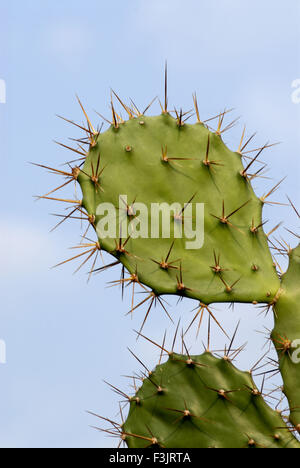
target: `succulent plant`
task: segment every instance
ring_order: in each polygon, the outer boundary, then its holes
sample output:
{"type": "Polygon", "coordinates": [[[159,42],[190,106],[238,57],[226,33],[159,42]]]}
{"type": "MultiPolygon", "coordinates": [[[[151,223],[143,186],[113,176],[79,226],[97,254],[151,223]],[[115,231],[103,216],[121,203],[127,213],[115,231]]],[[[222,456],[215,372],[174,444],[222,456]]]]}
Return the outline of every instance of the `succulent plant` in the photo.
{"type": "MultiPolygon", "coordinates": [[[[290,403],[292,427],[284,426],[289,431],[300,431],[299,365],[291,358],[300,336],[299,301],[300,247],[294,250],[287,246],[275,244],[270,237],[280,225],[275,226],[269,233],[264,232],[263,205],[273,203],[272,197],[282,181],[267,189],[263,197],[256,197],[251,181],[263,174],[265,166],[260,159],[263,152],[272,145],[268,144],[254,150],[248,150],[253,137],[246,139],[245,128],[236,151],[231,151],[223,141],[223,134],[234,126],[236,121],[224,124],[228,110],[205,122],[201,120],[196,95],[193,96],[196,123],[189,123],[191,112],[168,108],[166,71],[164,102],[161,106],[161,115],[145,116],[153,100],[142,113],[132,100],[128,106],[112,90],[111,95],[112,119],[108,130],[95,129],[79,99],[87,124],[80,124],[64,119],[84,131],[84,137],[79,139],[75,148],[59,143],[76,153],[80,158],[69,162],[66,170],[39,165],[65,178],[63,184],[39,198],[66,202],[69,206],[68,215],[61,215],[59,225],[70,219],[86,220],[87,228],[78,247],[80,253],[58,265],[78,259],[84,260],[78,269],[90,262],[89,277],[118,265],[122,266],[122,277],[112,285],[133,285],[133,293],[130,314],[145,305],[146,311],[140,332],[143,328],[153,306],[159,305],[171,319],[162,296],[173,295],[199,300],[200,305],[194,320],[199,316],[200,324],[205,311],[223,329],[212,313],[210,304],[223,302],[260,304],[268,310],[273,309],[276,323],[272,338],[278,353],[280,370],[284,380],[284,391],[290,403]],[[79,183],[82,193],[82,200],[56,198],[56,192],[75,181],[79,183]],[[290,257],[290,268],[283,276],[269,246],[290,257]],[[112,263],[99,267],[95,263],[104,250],[113,257],[112,263]],[[134,291],[138,285],[146,296],[139,303],[135,303],[134,291]],[[126,122],[116,109],[114,99],[128,115],[126,122]],[[87,236],[91,227],[98,238],[94,241],[87,236]],[[215,120],[218,127],[213,130],[210,125],[215,120]],[[115,228],[107,234],[108,225],[115,228]]],[[[154,375],[162,375],[168,391],[144,401],[154,388],[153,378],[147,377],[131,406],[129,417],[124,426],[126,432],[141,432],[144,438],[124,437],[129,446],[143,446],[151,437],[143,432],[140,423],[146,425],[151,411],[151,420],[161,435],[158,440],[170,447],[199,446],[298,446],[289,434],[277,434],[275,425],[283,424],[279,415],[264,403],[250,376],[240,372],[229,362],[217,359],[208,354],[192,358],[192,365],[187,365],[186,358],[171,354],[167,363],[157,368],[154,375]],[[180,412],[175,431],[172,420],[172,409],[180,412]],[[192,396],[181,411],[184,394],[192,396]],[[239,391],[227,398],[227,393],[238,387],[239,391]],[[207,426],[202,417],[211,419],[207,426]],[[223,387],[225,395],[219,394],[223,387]]],[[[298,217],[296,207],[290,202],[298,217]]]]}
{"type": "Polygon", "coordinates": [[[169,356],[167,362],[158,365],[154,371],[146,372],[134,396],[130,397],[113,387],[122,397],[128,400],[130,407],[128,417],[122,424],[105,418],[99,418],[111,424],[109,428],[104,430],[118,438],[130,448],[158,447],[163,448],[300,448],[299,443],[293,435],[293,430],[281,413],[272,409],[265,401],[269,396],[255,386],[251,372],[242,372],[233,365],[230,355],[234,354],[229,348],[222,358],[217,358],[208,350],[200,356],[194,356],[187,354],[177,354],[173,351],[167,351],[163,343],[161,350],[169,356]]]}

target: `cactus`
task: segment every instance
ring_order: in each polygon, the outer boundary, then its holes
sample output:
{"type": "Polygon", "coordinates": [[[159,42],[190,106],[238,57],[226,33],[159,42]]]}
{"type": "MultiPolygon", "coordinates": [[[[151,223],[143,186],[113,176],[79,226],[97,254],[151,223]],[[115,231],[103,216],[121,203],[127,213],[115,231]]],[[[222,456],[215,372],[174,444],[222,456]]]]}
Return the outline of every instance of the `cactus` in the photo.
{"type": "Polygon", "coordinates": [[[160,349],[168,355],[168,361],[157,366],[153,372],[149,372],[142,380],[142,385],[131,398],[114,387],[122,396],[127,398],[130,405],[128,418],[123,424],[104,418],[100,419],[110,423],[110,427],[102,430],[116,436],[131,448],[143,448],[156,446],[162,448],[300,448],[299,442],[293,437],[291,428],[287,425],[280,412],[272,410],[264,400],[263,389],[259,390],[254,383],[251,372],[241,372],[232,364],[230,350],[225,353],[223,358],[218,358],[208,351],[198,357],[187,354],[179,354],[167,351],[163,345],[160,349]]]}
{"type": "Polygon", "coordinates": [[[275,327],[272,334],[273,341],[278,354],[280,370],[284,381],[284,386],[283,390],[289,402],[291,412],[290,415],[290,420],[294,427],[300,432],[300,397],[299,390],[300,386],[299,357],[299,353],[295,352],[294,345],[299,347],[300,327],[299,314],[300,292],[299,283],[300,285],[300,245],[295,249],[289,251],[290,263],[288,271],[283,275],[280,292],[274,305],[275,319],[275,327]]]}
{"type": "MultiPolygon", "coordinates": [[[[162,375],[169,391],[148,401],[145,397],[153,386],[153,379],[147,378],[131,405],[129,417],[124,427],[126,433],[143,431],[151,413],[155,426],[164,435],[157,439],[168,447],[201,446],[299,446],[289,433],[300,430],[298,382],[300,378],[299,366],[290,358],[300,336],[299,317],[299,247],[294,250],[276,245],[270,238],[279,225],[264,233],[263,205],[277,203],[270,199],[282,181],[267,189],[262,197],[256,197],[251,181],[262,175],[265,167],[260,158],[263,152],[273,145],[267,144],[255,150],[248,150],[253,137],[246,139],[244,130],[236,151],[231,151],[223,141],[223,134],[234,126],[235,120],[225,125],[227,110],[206,122],[201,121],[196,95],[193,96],[196,123],[188,123],[192,113],[168,109],[166,72],[164,103],[158,116],[145,116],[153,100],[142,113],[133,102],[127,106],[112,90],[111,97],[112,118],[109,129],[102,133],[100,128],[95,129],[82,104],[78,99],[86,120],[86,125],[63,119],[84,131],[84,137],[79,139],[75,149],[59,142],[62,147],[75,151],[78,159],[68,162],[69,169],[64,170],[38,165],[65,178],[65,182],[39,198],[67,203],[70,209],[67,215],[60,215],[58,226],[68,219],[86,220],[87,226],[78,248],[80,253],[56,266],[75,260],[83,260],[78,269],[90,262],[89,276],[119,265],[123,268],[121,279],[111,285],[133,285],[130,314],[145,305],[146,310],[140,334],[154,305],[159,305],[172,320],[162,296],[169,295],[199,300],[200,306],[193,322],[207,312],[225,332],[212,313],[210,304],[219,302],[263,304],[267,311],[274,309],[276,322],[272,338],[278,353],[280,370],[284,380],[284,391],[290,403],[292,427],[284,426],[288,433],[278,435],[274,429],[283,424],[281,417],[263,402],[262,394],[258,393],[251,376],[242,373],[225,360],[218,360],[208,353],[193,357],[190,367],[182,356],[170,354],[168,363],[158,367],[153,375],[162,375]],[[196,417],[183,413],[176,424],[180,430],[176,431],[172,425],[172,415],[164,408],[180,408],[176,393],[183,403],[185,393],[193,398],[188,403],[196,417]],[[82,200],[56,198],[56,191],[78,182],[82,192],[82,200]],[[290,258],[290,269],[282,277],[278,263],[269,248],[269,243],[282,254],[284,249],[290,258]],[[165,208],[168,228],[152,224],[154,214],[159,216],[161,208],[165,208]],[[99,267],[95,264],[103,250],[113,257],[112,263],[99,267]],[[219,390],[225,387],[227,393],[238,387],[238,391],[229,397],[208,390],[207,386],[219,390]],[[146,296],[136,304],[134,294],[137,285],[146,296]],[[113,235],[105,236],[105,227],[112,221],[116,224],[113,235]],[[129,117],[126,122],[114,105],[116,100],[129,117]],[[107,216],[104,207],[115,207],[115,217],[107,216]],[[98,238],[94,242],[87,236],[91,227],[98,238]],[[206,427],[202,419],[205,415],[212,421],[206,427]],[[213,130],[210,126],[215,119],[218,127],[213,130]],[[234,413],[235,427],[228,416],[234,413]],[[220,415],[217,408],[222,404],[224,411],[220,415]],[[210,408],[215,397],[217,404],[210,408]]],[[[150,436],[142,432],[144,438],[125,436],[128,446],[144,446],[150,436]]]]}

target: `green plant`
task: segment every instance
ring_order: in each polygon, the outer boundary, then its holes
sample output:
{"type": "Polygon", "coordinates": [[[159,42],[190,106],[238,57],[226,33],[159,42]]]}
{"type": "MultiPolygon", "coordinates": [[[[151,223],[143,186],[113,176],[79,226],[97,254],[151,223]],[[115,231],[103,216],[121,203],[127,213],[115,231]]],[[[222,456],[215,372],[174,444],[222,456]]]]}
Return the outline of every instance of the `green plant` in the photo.
{"type": "Polygon", "coordinates": [[[166,448],[299,448],[299,444],[291,433],[291,429],[283,418],[281,413],[270,408],[264,400],[265,394],[257,388],[250,373],[239,371],[232,363],[230,357],[231,353],[226,353],[223,358],[218,358],[208,351],[199,357],[168,352],[163,346],[162,350],[168,354],[168,361],[159,365],[142,380],[141,386],[132,397],[127,397],[131,408],[127,419],[121,426],[117,422],[109,421],[112,426],[108,431],[120,438],[131,448],[143,448],[153,446],[166,448]]]}
{"type": "MultiPolygon", "coordinates": [[[[199,309],[194,320],[199,316],[200,322],[205,311],[216,321],[209,304],[220,302],[240,302],[266,305],[266,310],[273,309],[276,323],[272,338],[278,352],[280,368],[284,381],[284,391],[290,403],[292,430],[300,432],[299,367],[291,358],[294,342],[300,337],[299,298],[299,247],[293,251],[289,246],[285,252],[290,258],[290,268],[282,278],[275,258],[271,255],[269,243],[282,254],[283,246],[277,247],[270,238],[277,226],[266,235],[262,215],[264,204],[274,203],[270,198],[278,188],[281,182],[267,189],[265,195],[258,198],[254,192],[251,181],[262,174],[265,167],[259,159],[264,150],[271,146],[267,144],[254,151],[247,151],[252,138],[245,140],[245,129],[236,151],[232,151],[223,143],[222,135],[234,126],[235,121],[225,125],[226,110],[216,117],[217,127],[214,131],[209,126],[213,119],[204,123],[200,117],[196,96],[193,96],[196,124],[187,123],[192,114],[176,110],[172,113],[168,110],[167,79],[165,85],[165,99],[159,116],[148,117],[140,111],[133,102],[127,106],[113,91],[111,97],[112,120],[105,133],[95,129],[80,101],[86,120],[86,126],[67,121],[84,131],[85,136],[77,141],[77,149],[61,144],[81,156],[78,160],[69,162],[69,170],[59,170],[47,166],[43,167],[66,178],[65,183],[41,197],[68,203],[71,208],[58,224],[70,219],[83,219],[88,223],[80,246],[80,253],[60,265],[72,260],[84,259],[79,268],[91,261],[90,275],[121,264],[123,276],[114,285],[133,285],[133,293],[130,314],[146,304],[147,309],[140,331],[141,332],[153,306],[158,305],[171,317],[164,304],[163,295],[174,295],[199,300],[199,309]],[[158,211],[160,202],[170,206],[177,203],[168,213],[169,231],[166,236],[161,226],[153,236],[153,203],[158,211]],[[83,196],[81,200],[55,199],[56,191],[74,182],[79,182],[83,196]],[[117,210],[114,236],[103,236],[104,227],[112,220],[98,207],[108,203],[117,210]],[[198,248],[193,248],[191,237],[198,227],[199,213],[192,210],[196,206],[204,218],[205,240],[198,238],[198,248]],[[103,249],[114,257],[112,264],[97,268],[95,263],[103,249]],[[137,306],[134,301],[134,288],[139,285],[146,296],[137,306]],[[115,109],[114,96],[129,117],[126,122],[115,109]],[[88,231],[92,227],[97,235],[96,242],[89,239],[88,231]]],[[[209,354],[191,359],[198,364],[189,366],[200,379],[198,386],[187,378],[180,388],[204,403],[199,406],[205,415],[213,394],[204,389],[206,384],[220,390],[219,382],[227,382],[226,391],[239,386],[238,395],[231,397],[240,411],[248,401],[250,417],[245,411],[236,422],[239,429],[236,439],[221,437],[223,427],[217,413],[212,413],[208,439],[195,433],[195,437],[190,437],[181,421],[180,440],[167,437],[169,446],[182,447],[189,439],[193,445],[242,446],[248,433],[256,445],[297,446],[297,441],[282,435],[277,440],[274,431],[281,418],[262,402],[262,395],[255,396],[244,389],[245,385],[254,389],[254,384],[250,377],[237,371],[230,363],[217,360],[209,354]],[[204,362],[210,363],[206,369],[200,365],[204,362]],[[215,380],[217,368],[219,377],[215,380]],[[258,408],[260,413],[253,415],[258,408]]],[[[148,377],[131,406],[129,418],[124,427],[132,428],[135,413],[140,412],[139,423],[147,423],[147,407],[143,404],[132,411],[138,397],[143,400],[144,392],[154,384],[148,377]]],[[[164,434],[172,432],[171,418],[156,406],[151,409],[156,426],[165,427],[166,421],[171,422],[164,434]]],[[[168,375],[169,369],[182,365],[178,356],[154,371],[168,375]]],[[[236,412],[235,406],[225,397],[221,403],[236,412]]],[[[129,445],[139,445],[142,441],[125,437],[129,445]]],[[[171,395],[166,404],[172,408],[176,403],[171,395]]],[[[228,420],[225,430],[234,431],[228,420]]],[[[189,418],[189,432],[194,425],[189,418]]],[[[185,371],[192,378],[192,371],[185,371]]]]}

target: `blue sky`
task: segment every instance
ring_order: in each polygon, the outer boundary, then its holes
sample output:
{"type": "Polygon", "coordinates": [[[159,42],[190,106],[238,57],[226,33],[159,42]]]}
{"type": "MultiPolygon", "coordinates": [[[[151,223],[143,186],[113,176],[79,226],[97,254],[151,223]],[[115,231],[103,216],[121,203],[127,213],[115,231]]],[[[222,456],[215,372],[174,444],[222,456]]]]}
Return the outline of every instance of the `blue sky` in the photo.
{"type": "MultiPolygon", "coordinates": [[[[155,0],[107,1],[91,0],[87,3],[71,0],[57,2],[30,0],[6,2],[0,0],[0,79],[6,80],[7,104],[0,104],[0,148],[2,172],[1,185],[2,200],[0,257],[1,261],[0,278],[0,336],[7,344],[7,365],[0,365],[1,396],[0,401],[0,447],[113,447],[116,442],[89,428],[97,422],[84,411],[91,410],[114,418],[119,401],[104,384],[103,378],[127,390],[128,382],[121,376],[140,369],[125,348],[130,347],[150,365],[155,365],[157,353],[143,341],[136,342],[132,330],[140,325],[142,316],[138,311],[132,321],[124,315],[128,310],[129,298],[123,303],[115,290],[107,289],[105,282],[116,278],[116,271],[95,277],[88,286],[84,272],[72,277],[72,266],[54,271],[50,267],[68,256],[67,248],[79,242],[78,226],[71,224],[54,233],[49,233],[54,221],[49,214],[58,210],[49,203],[35,202],[32,196],[44,192],[52,183],[51,176],[29,165],[29,161],[42,162],[56,167],[70,157],[53,143],[53,139],[67,141],[67,137],[77,135],[54,115],[61,114],[78,121],[83,120],[74,95],[78,93],[97,122],[93,109],[108,115],[110,86],[126,97],[132,97],[143,108],[157,94],[163,95],[163,66],[166,58],[169,66],[169,99],[174,105],[190,109],[192,92],[197,91],[202,118],[215,115],[227,106],[234,107],[236,115],[241,115],[241,124],[225,137],[228,145],[235,149],[245,122],[250,133],[258,130],[257,141],[258,146],[269,140],[282,142],[266,154],[275,181],[289,175],[277,196],[281,201],[287,192],[299,207],[300,107],[292,102],[292,82],[300,77],[299,42],[300,11],[298,1],[222,0],[201,1],[155,0]]],[[[258,311],[248,306],[237,306],[234,312],[218,305],[218,316],[231,332],[241,317],[240,342],[249,339],[248,352],[240,357],[240,366],[247,370],[262,353],[263,337],[255,331],[272,325],[272,318],[258,317],[258,311]]],[[[272,226],[284,219],[288,228],[297,229],[297,221],[290,208],[266,208],[264,216],[272,226]]],[[[174,329],[158,310],[152,314],[146,329],[147,335],[157,340],[161,338],[166,327],[172,335],[174,329]]],[[[175,322],[181,314],[185,323],[189,321],[194,303],[184,302],[173,309],[175,322]]],[[[260,195],[271,181],[260,181],[254,185],[260,195]]],[[[201,352],[205,331],[192,350],[201,352]]],[[[224,346],[224,339],[216,332],[215,347],[224,346]]]]}

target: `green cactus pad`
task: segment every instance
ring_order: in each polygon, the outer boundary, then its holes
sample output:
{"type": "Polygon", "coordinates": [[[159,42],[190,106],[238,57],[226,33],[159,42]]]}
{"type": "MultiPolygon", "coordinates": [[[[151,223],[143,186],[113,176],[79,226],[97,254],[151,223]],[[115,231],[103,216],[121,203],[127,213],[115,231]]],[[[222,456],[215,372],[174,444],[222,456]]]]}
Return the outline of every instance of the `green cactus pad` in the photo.
{"type": "Polygon", "coordinates": [[[76,149],[62,145],[80,155],[80,165],[64,170],[42,166],[52,173],[65,177],[66,182],[40,198],[55,200],[71,204],[71,210],[64,215],[58,225],[69,219],[85,220],[97,233],[97,241],[90,240],[85,230],[81,244],[75,247],[79,253],[61,265],[78,258],[84,260],[79,268],[92,259],[90,273],[104,270],[111,265],[96,268],[96,261],[102,249],[114,257],[112,265],[123,264],[122,279],[111,284],[140,284],[148,297],[135,307],[133,294],[131,312],[150,299],[150,306],[145,317],[142,328],[155,301],[162,303],[158,296],[172,294],[199,300],[202,310],[217,302],[238,302],[267,304],[267,310],[274,308],[276,323],[272,338],[278,353],[281,372],[284,380],[284,391],[290,403],[290,426],[281,414],[271,409],[255,386],[251,374],[242,372],[235,368],[229,358],[218,359],[208,352],[201,356],[186,356],[170,353],[168,362],[161,364],[145,378],[141,387],[130,401],[130,413],[122,427],[111,421],[113,428],[109,433],[119,436],[130,447],[144,448],[150,446],[177,448],[201,447],[232,448],[299,448],[299,443],[293,436],[294,431],[300,433],[300,365],[296,361],[300,355],[293,347],[300,338],[299,307],[300,247],[290,252],[290,268],[280,281],[268,244],[268,238],[263,229],[262,209],[267,199],[278,188],[279,183],[263,197],[257,198],[250,182],[263,171],[264,166],[252,173],[253,168],[265,146],[252,158],[243,151],[253,137],[244,144],[245,131],[236,153],[232,151],[223,142],[222,135],[234,122],[222,128],[226,112],[220,114],[218,128],[214,131],[200,120],[196,97],[194,101],[197,123],[191,124],[186,122],[190,114],[175,111],[176,119],[167,109],[167,80],[165,80],[165,101],[161,116],[148,117],[140,113],[134,104],[131,109],[115,96],[130,117],[126,122],[117,113],[111,100],[113,119],[109,128],[103,133],[95,130],[80,101],[87,123],[86,127],[67,120],[85,132],[76,149]],[[166,235],[160,226],[154,236],[150,231],[153,226],[153,203],[158,211],[162,204],[169,207],[178,204],[169,214],[170,233],[166,235]],[[116,218],[114,235],[105,237],[99,227],[107,218],[105,213],[100,214],[99,207],[105,205],[115,207],[116,218]],[[83,195],[82,200],[61,199],[52,194],[74,182],[79,182],[83,195]],[[194,240],[186,233],[181,239],[177,233],[191,222],[191,231],[198,227],[198,247],[190,248],[194,240]],[[203,210],[203,226],[197,224],[196,206],[203,210]],[[129,234],[124,232],[119,219],[130,224],[129,234]],[[141,238],[137,234],[143,225],[149,233],[141,238]],[[139,203],[147,208],[147,214],[141,212],[139,203]],[[132,275],[124,279],[125,269],[132,275]]]}
{"type": "Polygon", "coordinates": [[[284,385],[283,389],[289,401],[291,411],[290,418],[291,423],[300,431],[300,354],[299,350],[300,342],[300,244],[297,248],[290,252],[290,263],[288,271],[283,275],[281,288],[279,297],[274,306],[275,318],[275,327],[272,336],[273,341],[278,353],[281,373],[284,381],[284,385]]]}
{"type": "Polygon", "coordinates": [[[129,448],[143,448],[153,445],[169,448],[300,448],[299,444],[289,431],[280,414],[269,407],[256,387],[250,374],[239,371],[230,361],[217,358],[207,352],[200,356],[191,356],[171,354],[167,362],[158,366],[144,381],[142,386],[131,400],[129,415],[122,429],[123,437],[129,448]]]}
{"type": "MultiPolygon", "coordinates": [[[[101,248],[115,256],[132,274],[137,273],[139,281],[150,288],[157,294],[176,294],[198,299],[207,304],[214,302],[269,302],[276,294],[280,285],[267,244],[267,238],[261,226],[263,201],[256,196],[246,174],[240,153],[230,151],[223,142],[221,136],[210,131],[202,123],[179,125],[178,120],[166,112],[156,117],[141,116],[111,127],[97,138],[97,142],[90,148],[83,169],[77,178],[83,193],[82,205],[96,226],[102,216],[97,216],[97,208],[100,203],[111,203],[119,210],[119,195],[126,195],[129,206],[134,201],[145,204],[150,210],[151,203],[180,203],[183,208],[192,199],[191,203],[204,203],[205,223],[204,247],[194,250],[185,248],[187,239],[176,239],[169,260],[173,267],[162,268],[159,264],[166,258],[174,239],[174,233],[168,238],[130,238],[126,244],[125,252],[116,252],[119,241],[119,224],[115,239],[99,239],[101,248]],[[93,181],[97,166],[100,177],[93,181]]],[[[171,213],[171,223],[182,223],[182,219],[175,221],[171,213]]],[[[133,220],[125,206],[122,210],[133,220]]]]}

